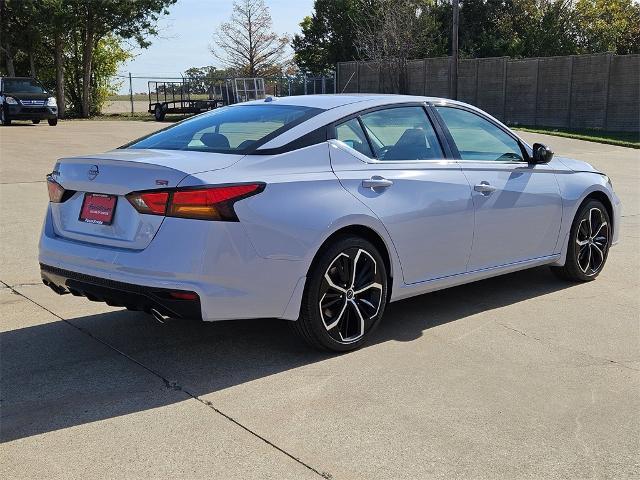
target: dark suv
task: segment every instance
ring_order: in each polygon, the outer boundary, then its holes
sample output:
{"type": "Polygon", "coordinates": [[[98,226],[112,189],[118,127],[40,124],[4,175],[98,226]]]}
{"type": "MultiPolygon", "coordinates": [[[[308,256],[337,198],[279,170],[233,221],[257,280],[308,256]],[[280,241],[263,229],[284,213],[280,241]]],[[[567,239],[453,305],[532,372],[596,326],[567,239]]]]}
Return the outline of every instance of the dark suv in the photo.
{"type": "Polygon", "coordinates": [[[0,80],[0,118],[2,125],[10,125],[12,120],[31,120],[35,125],[45,118],[51,126],[57,125],[57,116],[58,112],[56,98],[43,87],[36,79],[27,77],[2,77],[0,80]]]}

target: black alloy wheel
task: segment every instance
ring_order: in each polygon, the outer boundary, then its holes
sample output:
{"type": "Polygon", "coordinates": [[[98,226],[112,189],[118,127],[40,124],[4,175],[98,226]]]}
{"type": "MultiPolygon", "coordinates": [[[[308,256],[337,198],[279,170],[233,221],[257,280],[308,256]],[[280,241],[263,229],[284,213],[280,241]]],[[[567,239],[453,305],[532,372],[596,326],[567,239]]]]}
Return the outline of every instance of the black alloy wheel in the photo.
{"type": "Polygon", "coordinates": [[[387,298],[388,279],[385,264],[376,247],[366,240],[353,236],[342,238],[319,254],[308,276],[300,317],[292,326],[309,344],[317,348],[335,351],[347,351],[359,348],[373,329],[377,326],[384,312],[387,298]]]}

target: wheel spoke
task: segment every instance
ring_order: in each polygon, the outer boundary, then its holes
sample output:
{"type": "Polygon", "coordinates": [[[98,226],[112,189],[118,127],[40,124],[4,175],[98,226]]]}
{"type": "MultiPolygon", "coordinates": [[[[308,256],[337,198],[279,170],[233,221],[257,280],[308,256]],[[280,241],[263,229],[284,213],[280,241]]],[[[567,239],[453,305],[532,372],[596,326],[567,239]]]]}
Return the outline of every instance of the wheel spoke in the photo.
{"type": "Polygon", "coordinates": [[[324,324],[327,331],[331,330],[339,324],[343,318],[348,302],[347,302],[346,298],[340,300],[343,300],[343,304],[339,313],[328,325],[325,319],[324,310],[322,306],[322,299],[320,305],[320,313],[324,324]]]}
{"type": "Polygon", "coordinates": [[[598,228],[598,229],[595,234],[592,235],[593,238],[599,237],[599,235],[603,228],[606,227],[607,227],[608,230],[607,222],[602,222],[598,228]]]}
{"type": "Polygon", "coordinates": [[[354,291],[354,295],[357,295],[370,289],[374,288],[380,290],[382,290],[382,285],[378,283],[374,282],[358,290],[354,291]]]}
{"type": "Polygon", "coordinates": [[[597,264],[595,263],[596,257],[596,255],[591,254],[591,260],[593,264],[593,266],[591,267],[594,272],[598,270],[601,267],[604,260],[604,253],[597,245],[593,244],[592,247],[593,251],[596,252],[600,260],[597,264]]]}
{"type": "Polygon", "coordinates": [[[589,217],[589,236],[592,237],[594,236],[594,229],[595,223],[594,212],[597,212],[597,214],[602,220],[602,215],[599,209],[595,208],[591,208],[593,209],[590,209],[588,219],[589,217]]]}
{"type": "Polygon", "coordinates": [[[580,223],[578,228],[577,235],[576,237],[578,242],[588,242],[589,236],[590,238],[589,232],[588,223],[587,219],[582,219],[580,223]]]}
{"type": "MultiPolygon", "coordinates": [[[[348,301],[351,307],[349,311],[355,311],[357,318],[350,321],[356,324],[351,326],[359,327],[356,331],[356,335],[349,335],[350,331],[348,327],[352,325],[345,324],[344,335],[341,335],[343,341],[354,341],[363,336],[365,328],[365,321],[356,302],[353,300],[348,301]]],[[[350,315],[348,316],[349,320],[350,320],[350,315]]]]}
{"type": "Polygon", "coordinates": [[[578,255],[578,264],[581,269],[586,274],[590,266],[591,260],[591,249],[588,245],[587,247],[581,250],[578,255]],[[586,262],[584,261],[586,256],[586,262]]]}
{"type": "Polygon", "coordinates": [[[330,287],[342,293],[346,293],[347,288],[340,286],[334,282],[329,273],[334,273],[341,278],[340,279],[344,281],[344,268],[343,259],[345,258],[349,261],[349,257],[344,253],[342,253],[336,257],[327,270],[324,276],[325,280],[330,287]]]}

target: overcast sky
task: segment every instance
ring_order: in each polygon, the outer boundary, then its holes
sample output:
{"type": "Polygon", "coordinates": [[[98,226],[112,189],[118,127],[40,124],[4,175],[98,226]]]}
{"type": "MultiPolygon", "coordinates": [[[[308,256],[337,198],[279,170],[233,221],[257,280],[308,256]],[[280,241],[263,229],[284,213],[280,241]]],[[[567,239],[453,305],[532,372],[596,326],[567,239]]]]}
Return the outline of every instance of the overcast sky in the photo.
{"type": "MultiPolygon", "coordinates": [[[[135,58],[121,67],[120,73],[126,75],[131,72],[133,76],[160,76],[179,77],[181,72],[193,66],[199,67],[207,65],[218,65],[208,49],[212,42],[212,34],[221,23],[228,20],[231,14],[233,1],[229,0],[179,0],[169,9],[170,14],[161,19],[158,26],[159,36],[151,39],[152,45],[146,49],[134,49],[135,58]]],[[[265,4],[269,7],[273,22],[274,31],[280,34],[293,34],[300,31],[299,24],[305,16],[312,12],[313,0],[265,0],[265,4]]],[[[146,92],[146,79],[134,82],[134,92],[146,92]]],[[[128,92],[128,85],[126,81],[121,88],[122,93],[128,92]]]]}

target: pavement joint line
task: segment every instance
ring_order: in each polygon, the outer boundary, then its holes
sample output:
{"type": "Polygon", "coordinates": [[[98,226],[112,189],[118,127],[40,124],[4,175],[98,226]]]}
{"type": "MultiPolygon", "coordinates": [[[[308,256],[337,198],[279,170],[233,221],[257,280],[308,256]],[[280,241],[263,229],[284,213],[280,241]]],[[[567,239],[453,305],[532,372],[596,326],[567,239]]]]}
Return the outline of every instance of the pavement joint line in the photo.
{"type": "Polygon", "coordinates": [[[621,362],[604,357],[600,357],[596,356],[590,354],[565,347],[552,343],[545,341],[542,339],[533,335],[528,334],[525,332],[502,323],[496,321],[495,323],[500,326],[504,328],[512,331],[520,335],[525,337],[556,348],[563,349],[570,352],[588,357],[601,362],[606,362],[627,369],[634,371],[640,371],[640,370],[629,366],[621,362]]]}
{"type": "Polygon", "coordinates": [[[42,285],[42,282],[27,282],[10,285],[5,282],[0,280],[6,287],[7,288],[12,289],[21,287],[38,286],[42,285]]]}
{"type": "Polygon", "coordinates": [[[35,181],[28,181],[8,182],[0,182],[0,185],[10,185],[29,184],[42,183],[46,183],[46,180],[39,180],[35,181]]]}
{"type": "Polygon", "coordinates": [[[244,425],[239,421],[214,406],[212,402],[203,399],[184,388],[175,381],[170,381],[160,373],[129,355],[108,342],[94,335],[89,331],[76,325],[69,320],[62,317],[46,307],[18,291],[0,279],[0,283],[17,295],[24,298],[72,327],[144,369],[153,375],[162,380],[166,388],[183,392],[189,397],[199,402],[250,434],[301,465],[322,478],[329,480],[335,478],[329,473],[320,471],[275,444],[263,436],[244,425]]]}

